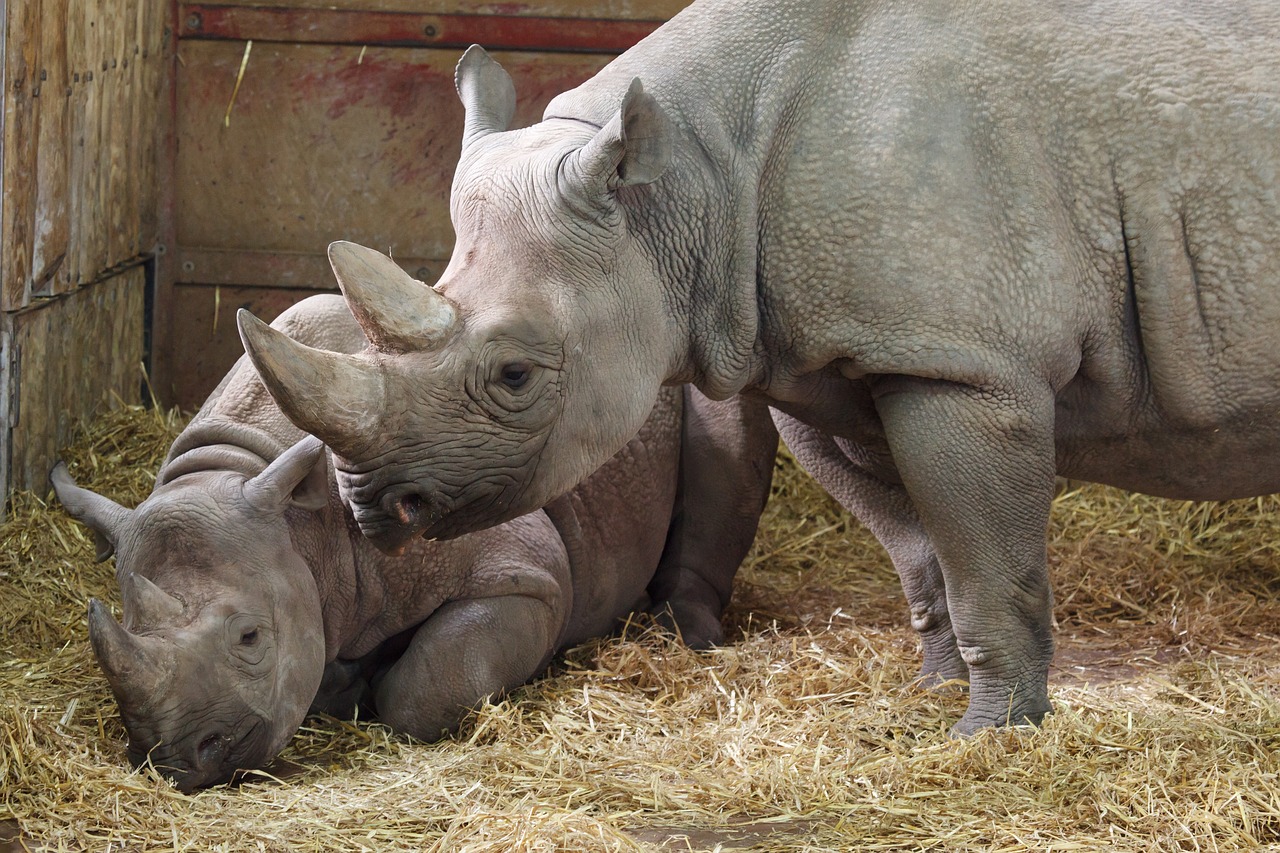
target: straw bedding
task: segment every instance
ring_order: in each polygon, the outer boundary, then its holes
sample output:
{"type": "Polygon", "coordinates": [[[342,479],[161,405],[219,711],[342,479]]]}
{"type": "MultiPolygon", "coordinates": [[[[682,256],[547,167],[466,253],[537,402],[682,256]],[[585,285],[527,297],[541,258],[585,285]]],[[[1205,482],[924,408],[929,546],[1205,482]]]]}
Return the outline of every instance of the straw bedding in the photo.
{"type": "MultiPolygon", "coordinates": [[[[1274,498],[1208,506],[1130,497],[1095,486],[1066,490],[1057,501],[1050,543],[1059,647],[1051,686],[1056,712],[1040,731],[990,732],[960,743],[945,735],[963,709],[963,696],[909,687],[919,658],[895,576],[878,546],[783,456],[763,532],[739,580],[729,622],[732,644],[711,653],[693,653],[638,624],[626,635],[572,649],[542,679],[479,711],[454,739],[434,746],[414,743],[366,722],[311,718],[277,764],[236,784],[185,797],[149,771],[131,772],[124,763],[123,730],[86,642],[85,603],[90,594],[118,603],[110,564],[94,565],[90,535],[41,495],[15,497],[0,555],[0,847],[67,850],[757,850],[1048,849],[1220,850],[1280,845],[1280,552],[1280,507],[1274,498]]],[[[163,452],[182,424],[175,416],[126,408],[101,418],[66,455],[79,481],[130,506],[145,497],[163,452]]]]}

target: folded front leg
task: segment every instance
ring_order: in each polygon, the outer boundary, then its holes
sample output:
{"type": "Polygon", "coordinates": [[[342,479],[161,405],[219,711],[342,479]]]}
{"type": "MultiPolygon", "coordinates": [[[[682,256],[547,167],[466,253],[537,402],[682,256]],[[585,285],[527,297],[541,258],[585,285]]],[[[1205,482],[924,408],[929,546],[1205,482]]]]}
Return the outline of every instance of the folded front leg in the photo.
{"type": "Polygon", "coordinates": [[[1030,380],[984,389],[952,383],[907,377],[890,377],[876,384],[876,404],[898,473],[933,544],[944,579],[952,629],[969,672],[970,706],[953,731],[965,735],[985,726],[1036,723],[1051,709],[1047,693],[1047,671],[1052,656],[1051,595],[1047,575],[1046,533],[1054,487],[1053,397],[1049,387],[1030,380]]]}
{"type": "Polygon", "coordinates": [[[523,684],[544,670],[554,651],[562,620],[544,600],[524,595],[503,595],[494,597],[453,601],[439,608],[418,628],[403,655],[375,683],[375,700],[378,717],[394,728],[426,741],[436,740],[457,728],[467,713],[486,699],[523,684]]]}
{"type": "Polygon", "coordinates": [[[684,424],[682,432],[679,490],[663,555],[647,592],[655,604],[650,608],[660,622],[675,630],[691,648],[706,648],[723,641],[721,617],[730,599],[734,577],[753,543],[770,488],[778,438],[767,405],[738,396],[724,401],[711,401],[691,386],[685,386],[684,424]]]}

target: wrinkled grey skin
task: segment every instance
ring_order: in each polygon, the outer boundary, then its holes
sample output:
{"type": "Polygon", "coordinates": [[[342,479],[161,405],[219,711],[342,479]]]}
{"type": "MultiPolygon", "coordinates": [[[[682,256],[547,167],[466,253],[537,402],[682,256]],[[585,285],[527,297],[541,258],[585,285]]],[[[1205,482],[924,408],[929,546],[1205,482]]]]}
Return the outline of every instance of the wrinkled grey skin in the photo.
{"type": "MultiPolygon", "coordinates": [[[[640,433],[600,470],[547,508],[486,531],[444,543],[409,542],[399,556],[386,556],[363,538],[341,502],[322,445],[288,423],[263,388],[252,365],[242,358],[174,444],[149,498],[132,511],[74,485],[61,467],[52,480],[67,511],[96,529],[103,560],[114,550],[125,610],[123,627],[95,600],[90,605],[90,639],[122,710],[133,764],[151,761],[186,790],[226,780],[237,769],[262,766],[284,746],[311,707],[348,717],[357,704],[397,729],[423,739],[438,738],[484,697],[518,685],[540,672],[556,650],[611,631],[631,611],[650,609],[695,647],[721,640],[720,618],[738,565],[750,546],[769,486],[777,438],[765,406],[736,400],[721,404],[674,388],[665,391],[640,433]],[[731,490],[722,500],[708,500],[719,489],[731,490]]],[[[352,353],[367,341],[339,296],[316,296],[286,311],[274,327],[316,346],[352,353]]]]}
{"type": "MultiPolygon", "coordinates": [[[[507,132],[513,96],[509,78],[477,48],[463,56],[457,79],[468,122],[451,201],[458,245],[436,289],[454,321],[425,344],[354,361],[328,397],[371,406],[365,434],[340,421],[321,434],[338,452],[341,484],[365,530],[395,522],[394,492],[414,489],[423,511],[399,514],[428,535],[455,535],[497,522],[571,486],[633,434],[663,384],[690,382],[715,399],[751,393],[801,424],[799,450],[824,480],[843,477],[845,502],[886,541],[925,639],[927,676],[968,676],[971,702],[955,731],[1041,719],[1048,710],[1047,671],[1052,654],[1045,535],[1055,473],[1175,498],[1218,499],[1280,491],[1280,6],[1270,0],[1062,0],[972,0],[787,2],[700,0],[585,84],[553,100],[539,125],[507,132]],[[521,361],[534,365],[526,416],[493,427],[495,459],[456,447],[485,414],[469,379],[521,361]]],[[[276,358],[269,381],[278,400],[311,393],[304,371],[276,358]]],[[[306,411],[287,403],[288,414],[312,429],[306,411]]]]}

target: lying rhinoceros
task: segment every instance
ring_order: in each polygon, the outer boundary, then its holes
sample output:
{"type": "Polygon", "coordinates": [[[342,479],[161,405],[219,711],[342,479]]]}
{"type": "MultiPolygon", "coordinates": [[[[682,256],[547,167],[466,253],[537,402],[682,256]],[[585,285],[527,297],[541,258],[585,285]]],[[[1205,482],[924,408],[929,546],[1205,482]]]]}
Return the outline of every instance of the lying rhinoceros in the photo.
{"type": "MultiPolygon", "coordinates": [[[[818,433],[839,439],[846,472],[865,482],[874,521],[899,568],[939,672],[968,674],[971,702],[956,731],[1043,717],[1052,647],[1045,535],[1057,471],[1169,497],[1212,499],[1280,491],[1280,5],[1272,0],[1003,0],[888,3],[871,0],[699,0],[583,85],[552,100],[539,124],[509,132],[515,93],[509,77],[477,47],[467,51],[456,74],[467,120],[450,206],[458,242],[429,309],[420,304],[369,354],[346,358],[295,347],[245,321],[246,343],[287,415],[333,447],[340,484],[364,530],[384,537],[389,527],[453,536],[506,520],[567,490],[617,449],[643,421],[663,384],[692,382],[713,398],[755,394],[818,433]],[[491,456],[475,455],[463,439],[485,429],[491,456]]],[[[398,273],[361,276],[337,251],[353,290],[402,288],[398,273]]]]}
{"type": "MultiPolygon", "coordinates": [[[[241,359],[174,443],[151,495],[133,511],[74,485],[61,466],[52,479],[67,511],[94,528],[102,560],[115,551],[124,607],[123,627],[95,599],[89,606],[90,639],[129,729],[129,759],[162,767],[184,790],[226,779],[235,769],[260,766],[283,747],[310,707],[348,715],[359,701],[394,728],[424,739],[437,738],[482,698],[528,681],[559,648],[610,632],[633,609],[655,609],[695,646],[716,642],[733,575],[750,545],[769,485],[777,439],[765,407],[736,401],[717,404],[674,387],[664,390],[649,420],[619,454],[567,496],[499,527],[445,543],[408,542],[399,556],[385,556],[363,539],[333,486],[323,446],[283,419],[247,360],[241,359]]],[[[283,332],[333,350],[355,351],[367,343],[340,297],[318,295],[288,310],[274,325],[283,332]]]]}

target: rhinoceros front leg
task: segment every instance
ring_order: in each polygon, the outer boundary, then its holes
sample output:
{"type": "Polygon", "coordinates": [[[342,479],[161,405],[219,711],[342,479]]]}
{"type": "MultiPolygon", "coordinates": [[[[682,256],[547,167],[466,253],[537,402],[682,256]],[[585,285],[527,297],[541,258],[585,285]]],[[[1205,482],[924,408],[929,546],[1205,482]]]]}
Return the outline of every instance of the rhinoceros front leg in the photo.
{"type": "Polygon", "coordinates": [[[1051,594],[1047,574],[1046,533],[1054,488],[1053,397],[1049,388],[1030,381],[1010,387],[986,389],[911,377],[887,377],[875,387],[876,404],[900,477],[932,542],[944,578],[951,621],[960,652],[969,669],[970,705],[952,731],[965,735],[985,726],[1036,723],[1051,709],[1047,693],[1047,674],[1052,655],[1051,594]]]}
{"type": "Polygon", "coordinates": [[[721,617],[729,601],[736,572],[752,546],[762,511],[768,498],[779,437],[765,404],[736,397],[723,401],[710,401],[692,386],[686,384],[679,489],[669,534],[660,564],[647,590],[655,604],[650,608],[661,624],[676,630],[690,648],[706,648],[723,641],[721,617]]]}
{"type": "Polygon", "coordinates": [[[525,595],[503,595],[493,597],[453,601],[436,610],[417,630],[402,656],[378,678],[373,688],[378,717],[394,728],[426,741],[434,741],[457,728],[467,713],[487,698],[521,685],[542,671],[554,653],[560,621],[547,602],[525,595]]]}
{"type": "Polygon", "coordinates": [[[920,635],[924,654],[919,682],[931,686],[954,680],[967,681],[969,674],[952,630],[943,577],[933,546],[904,487],[877,476],[873,457],[859,448],[829,436],[775,409],[772,418],[794,458],[820,485],[875,536],[888,553],[899,576],[909,608],[912,626],[920,635]]]}

